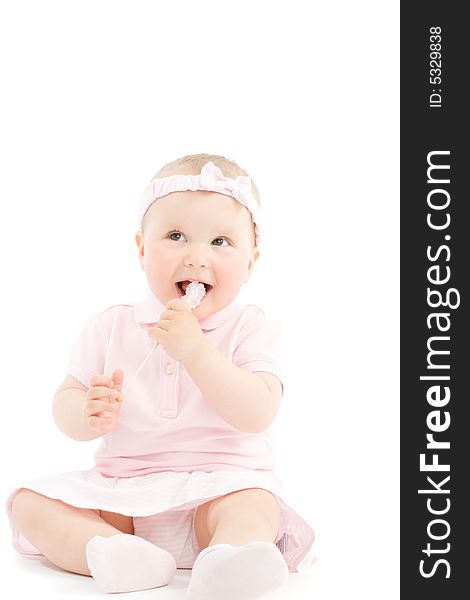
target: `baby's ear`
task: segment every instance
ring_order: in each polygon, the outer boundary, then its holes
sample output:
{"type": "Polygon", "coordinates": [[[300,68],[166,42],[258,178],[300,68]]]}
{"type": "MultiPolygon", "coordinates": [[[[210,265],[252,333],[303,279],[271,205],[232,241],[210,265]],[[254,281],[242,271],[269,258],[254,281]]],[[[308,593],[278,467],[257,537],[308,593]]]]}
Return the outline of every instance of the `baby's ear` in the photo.
{"type": "Polygon", "coordinates": [[[260,250],[256,247],[254,247],[252,251],[251,257],[249,263],[248,262],[247,274],[244,282],[246,283],[250,277],[253,270],[254,266],[260,255],[260,250]]]}
{"type": "Polygon", "coordinates": [[[144,240],[143,233],[141,230],[135,233],[135,241],[138,248],[138,255],[141,267],[144,268],[143,260],[144,256],[144,240]]]}

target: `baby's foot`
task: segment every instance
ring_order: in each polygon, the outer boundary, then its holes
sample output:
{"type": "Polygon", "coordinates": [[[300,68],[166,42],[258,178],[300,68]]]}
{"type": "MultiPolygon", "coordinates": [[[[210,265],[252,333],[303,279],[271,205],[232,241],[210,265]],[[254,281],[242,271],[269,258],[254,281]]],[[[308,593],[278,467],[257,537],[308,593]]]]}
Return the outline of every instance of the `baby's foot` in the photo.
{"type": "Polygon", "coordinates": [[[96,536],[89,541],[86,547],[87,562],[92,576],[100,587],[107,593],[136,591],[167,585],[176,572],[176,565],[173,556],[165,550],[135,535],[123,534],[118,534],[108,538],[100,536],[96,536]]]}
{"type": "Polygon", "coordinates": [[[198,556],[194,564],[191,578],[187,591],[187,600],[250,600],[281,586],[288,579],[288,567],[277,546],[273,543],[256,541],[237,547],[227,544],[218,544],[205,548],[198,556]]]}

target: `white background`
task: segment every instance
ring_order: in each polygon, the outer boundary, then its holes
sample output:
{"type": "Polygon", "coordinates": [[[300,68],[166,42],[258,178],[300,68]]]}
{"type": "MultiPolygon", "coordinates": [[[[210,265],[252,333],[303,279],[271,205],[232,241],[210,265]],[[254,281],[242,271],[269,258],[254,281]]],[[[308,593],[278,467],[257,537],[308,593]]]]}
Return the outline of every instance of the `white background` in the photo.
{"type": "MultiPolygon", "coordinates": [[[[398,2],[222,1],[18,0],[0,4],[1,104],[1,356],[4,411],[1,421],[2,498],[27,480],[50,473],[91,467],[96,442],[76,443],[57,430],[51,418],[51,398],[66,373],[68,351],[91,312],[135,297],[144,286],[134,243],[137,200],[150,178],[163,164],[185,154],[204,152],[228,155],[249,172],[261,192],[264,215],[263,254],[241,299],[261,305],[268,315],[283,322],[286,339],[286,393],[275,427],[286,496],[316,531],[319,560],[308,575],[293,574],[286,588],[271,598],[327,598],[394,599],[398,597],[399,562],[398,545],[398,255],[398,97],[398,2]]],[[[10,544],[10,528],[5,514],[0,518],[2,578],[11,598],[103,597],[93,581],[17,555],[10,544]]],[[[182,599],[187,579],[180,577],[171,588],[139,593],[151,597],[182,599]]]]}

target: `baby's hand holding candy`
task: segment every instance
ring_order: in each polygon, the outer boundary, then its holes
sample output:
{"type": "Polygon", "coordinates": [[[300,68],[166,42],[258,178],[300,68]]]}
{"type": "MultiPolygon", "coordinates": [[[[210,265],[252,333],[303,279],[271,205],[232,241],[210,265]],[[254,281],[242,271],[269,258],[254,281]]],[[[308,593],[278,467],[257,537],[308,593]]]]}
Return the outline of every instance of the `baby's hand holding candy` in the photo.
{"type": "Polygon", "coordinates": [[[178,361],[186,359],[204,339],[204,336],[198,321],[186,303],[182,298],[176,298],[166,303],[166,310],[160,315],[160,319],[155,328],[149,329],[149,335],[160,343],[168,355],[178,361]]]}
{"type": "Polygon", "coordinates": [[[89,427],[93,430],[103,434],[110,432],[117,426],[122,400],[121,388],[123,380],[123,372],[119,369],[115,370],[110,378],[104,375],[97,375],[91,378],[91,387],[87,390],[86,404],[85,409],[89,427]]]}

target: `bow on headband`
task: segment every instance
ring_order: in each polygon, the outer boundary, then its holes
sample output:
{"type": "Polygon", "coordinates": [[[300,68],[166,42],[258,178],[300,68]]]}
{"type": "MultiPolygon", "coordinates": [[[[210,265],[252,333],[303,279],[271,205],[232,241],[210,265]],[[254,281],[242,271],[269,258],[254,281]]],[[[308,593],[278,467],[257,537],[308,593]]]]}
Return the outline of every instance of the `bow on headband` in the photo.
{"type": "Polygon", "coordinates": [[[229,177],[224,176],[220,168],[215,165],[212,161],[210,161],[204,165],[199,176],[201,185],[206,186],[212,190],[215,188],[218,191],[224,191],[230,195],[237,194],[238,190],[239,189],[247,195],[251,194],[251,180],[249,176],[238,176],[234,179],[229,177]]]}
{"type": "Polygon", "coordinates": [[[253,195],[251,187],[251,178],[247,176],[238,176],[234,179],[223,175],[222,170],[209,160],[202,168],[200,175],[174,175],[162,178],[157,178],[151,181],[141,198],[139,209],[139,219],[140,225],[146,212],[152,203],[160,197],[179,191],[213,191],[230,196],[248,209],[251,215],[255,228],[256,244],[259,245],[260,207],[253,195]]]}

